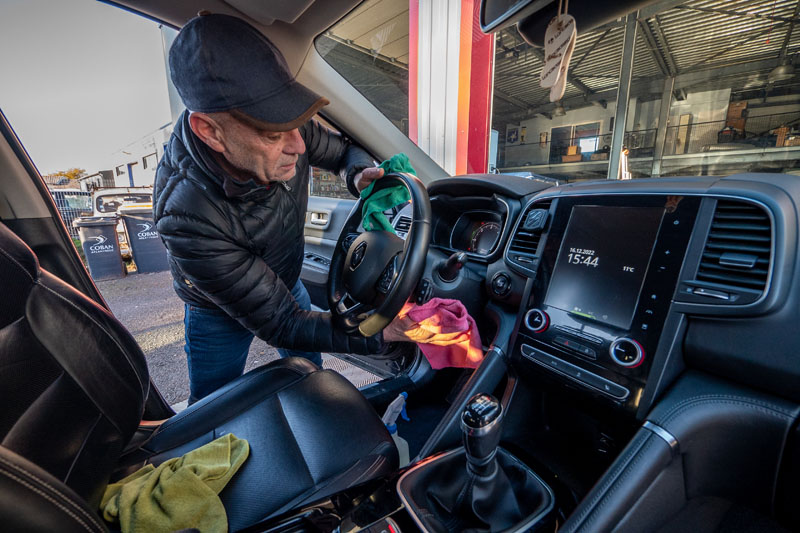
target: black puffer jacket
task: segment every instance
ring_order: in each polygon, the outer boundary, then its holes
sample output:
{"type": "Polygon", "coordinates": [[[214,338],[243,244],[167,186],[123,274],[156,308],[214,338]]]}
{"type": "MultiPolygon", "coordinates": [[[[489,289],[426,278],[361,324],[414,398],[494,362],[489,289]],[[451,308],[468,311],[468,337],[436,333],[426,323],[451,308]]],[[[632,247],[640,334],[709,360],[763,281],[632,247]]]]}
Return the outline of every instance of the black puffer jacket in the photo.
{"type": "Polygon", "coordinates": [[[273,346],[309,351],[324,351],[367,354],[379,352],[383,344],[380,336],[367,339],[359,336],[349,336],[333,328],[329,314],[300,310],[289,292],[298,279],[303,259],[303,229],[308,199],[309,165],[336,171],[347,171],[348,184],[352,191],[352,176],[360,170],[374,164],[364,151],[312,120],[300,129],[307,151],[298,158],[296,175],[285,184],[275,183],[267,187],[252,182],[243,183],[232,180],[214,160],[205,144],[192,133],[188,123],[188,113],[184,113],[179,120],[157,170],[154,189],[154,221],[168,251],[175,290],[181,299],[189,304],[207,308],[220,308],[258,336],[273,346]]]}

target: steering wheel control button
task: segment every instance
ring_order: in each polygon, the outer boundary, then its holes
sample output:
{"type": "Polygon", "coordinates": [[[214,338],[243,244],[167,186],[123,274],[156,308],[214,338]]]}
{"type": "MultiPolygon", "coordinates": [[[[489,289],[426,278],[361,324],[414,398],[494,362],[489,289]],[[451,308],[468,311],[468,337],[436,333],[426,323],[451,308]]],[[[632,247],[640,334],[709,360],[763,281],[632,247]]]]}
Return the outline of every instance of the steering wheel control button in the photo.
{"type": "Polygon", "coordinates": [[[498,296],[502,297],[507,295],[511,290],[512,281],[510,277],[507,273],[503,272],[499,272],[492,277],[491,284],[492,293],[498,296]]]}
{"type": "Polygon", "coordinates": [[[388,293],[391,287],[392,281],[394,280],[396,269],[397,255],[387,266],[382,273],[379,279],[377,284],[377,288],[380,292],[384,294],[388,293]]]}
{"type": "Polygon", "coordinates": [[[522,344],[521,349],[522,355],[531,361],[541,366],[581,384],[607,395],[617,400],[624,400],[629,396],[630,392],[625,388],[609,380],[573,364],[541,351],[535,349],[531,346],[526,344],[522,344]]]}
{"type": "Polygon", "coordinates": [[[428,278],[423,278],[418,285],[416,294],[415,301],[417,305],[422,305],[428,301],[433,297],[433,285],[432,281],[428,278]]]}
{"type": "Polygon", "coordinates": [[[545,331],[549,327],[550,320],[547,314],[540,309],[534,308],[527,312],[524,319],[525,324],[529,329],[535,333],[540,333],[545,331]]]}
{"type": "Polygon", "coordinates": [[[612,358],[616,363],[623,367],[632,368],[640,365],[644,357],[644,351],[641,345],[636,341],[632,339],[623,337],[615,340],[610,346],[609,351],[612,358]]]}

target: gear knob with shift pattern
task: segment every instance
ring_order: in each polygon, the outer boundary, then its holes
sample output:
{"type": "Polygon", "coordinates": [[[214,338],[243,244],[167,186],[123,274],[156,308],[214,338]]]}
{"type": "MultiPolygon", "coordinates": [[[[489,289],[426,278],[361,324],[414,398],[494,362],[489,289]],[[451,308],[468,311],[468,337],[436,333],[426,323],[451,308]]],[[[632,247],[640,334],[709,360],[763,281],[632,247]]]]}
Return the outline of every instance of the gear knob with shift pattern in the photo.
{"type": "Polygon", "coordinates": [[[525,465],[508,452],[499,448],[505,409],[492,395],[480,393],[470,398],[461,414],[461,425],[464,449],[450,452],[412,469],[398,481],[398,492],[407,499],[409,511],[423,528],[434,533],[448,533],[458,531],[488,531],[528,530],[532,524],[553,530],[553,524],[548,515],[553,509],[553,492],[525,465]]]}
{"type": "Polygon", "coordinates": [[[485,476],[491,474],[495,466],[494,461],[502,431],[503,409],[499,401],[489,394],[480,393],[473,396],[466,405],[461,418],[461,424],[463,443],[466,451],[467,465],[468,470],[479,476],[485,476]]]}

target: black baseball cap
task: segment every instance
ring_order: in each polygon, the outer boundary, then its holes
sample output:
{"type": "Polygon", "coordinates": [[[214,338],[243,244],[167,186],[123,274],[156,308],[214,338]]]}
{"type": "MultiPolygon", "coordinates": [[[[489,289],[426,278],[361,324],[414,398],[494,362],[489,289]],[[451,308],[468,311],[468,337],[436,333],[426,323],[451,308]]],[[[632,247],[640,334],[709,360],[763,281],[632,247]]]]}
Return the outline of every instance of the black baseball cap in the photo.
{"type": "Polygon", "coordinates": [[[250,24],[237,17],[221,14],[202,14],[190,20],[181,30],[168,53],[172,80],[187,108],[192,111],[209,113],[226,111],[258,128],[273,131],[287,131],[298,127],[307,121],[329,101],[297,82],[292,75],[284,57],[274,44],[250,24]]]}

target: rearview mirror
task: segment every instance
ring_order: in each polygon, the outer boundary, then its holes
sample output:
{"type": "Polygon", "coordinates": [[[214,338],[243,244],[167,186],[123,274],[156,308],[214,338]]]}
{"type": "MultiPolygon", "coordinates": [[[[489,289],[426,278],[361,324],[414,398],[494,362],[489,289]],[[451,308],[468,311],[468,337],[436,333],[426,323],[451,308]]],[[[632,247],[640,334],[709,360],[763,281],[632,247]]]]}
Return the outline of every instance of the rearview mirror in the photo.
{"type": "Polygon", "coordinates": [[[481,0],[480,18],[481,30],[485,33],[494,33],[523,19],[529,16],[555,1],[556,0],[481,0]]]}
{"type": "MultiPolygon", "coordinates": [[[[516,23],[520,34],[530,45],[542,47],[547,24],[557,13],[559,2],[555,0],[481,0],[480,21],[482,31],[486,33],[494,33],[516,23]]],[[[619,18],[653,3],[658,0],[616,0],[609,2],[594,0],[568,0],[568,11],[575,19],[578,35],[619,18]]]]}

